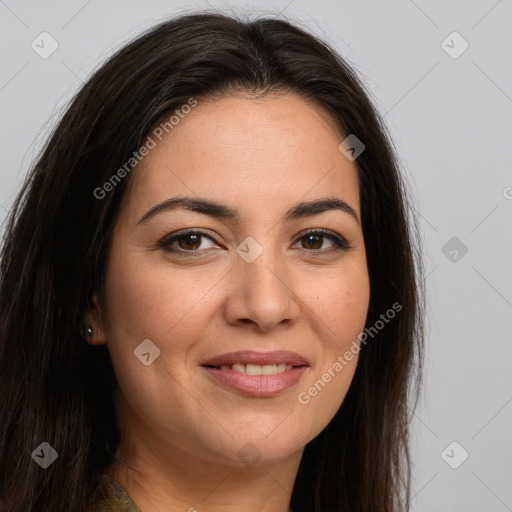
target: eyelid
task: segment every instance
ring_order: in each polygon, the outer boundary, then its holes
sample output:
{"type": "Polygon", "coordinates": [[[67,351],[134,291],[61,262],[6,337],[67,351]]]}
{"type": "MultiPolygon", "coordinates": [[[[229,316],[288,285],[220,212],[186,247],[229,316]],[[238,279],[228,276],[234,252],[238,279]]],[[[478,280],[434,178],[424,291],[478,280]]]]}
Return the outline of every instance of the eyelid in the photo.
{"type": "Polygon", "coordinates": [[[207,231],[193,228],[188,228],[186,229],[177,231],[167,235],[157,243],[158,246],[169,252],[180,254],[188,254],[186,255],[200,254],[201,250],[190,251],[180,250],[175,250],[168,248],[175,241],[180,238],[186,237],[187,235],[196,234],[200,235],[203,237],[208,238],[217,244],[222,245],[216,238],[207,231]]]}
{"type": "MultiPolygon", "coordinates": [[[[310,228],[299,233],[294,239],[294,245],[301,239],[310,234],[319,234],[332,240],[336,244],[334,248],[323,250],[319,250],[297,249],[300,251],[312,254],[326,254],[343,250],[347,251],[353,248],[345,237],[329,230],[321,228],[310,228]]],[[[200,250],[188,251],[177,249],[171,249],[168,247],[178,239],[191,234],[197,234],[209,239],[217,244],[222,245],[216,238],[207,231],[202,229],[189,228],[168,234],[162,240],[158,242],[158,246],[162,247],[163,249],[176,254],[187,255],[193,256],[201,253],[207,250],[200,250]]]]}
{"type": "Polygon", "coordinates": [[[337,249],[342,250],[348,250],[352,249],[352,246],[345,237],[332,231],[321,228],[311,228],[302,232],[296,237],[296,241],[298,241],[309,234],[320,234],[327,238],[331,239],[334,243],[336,247],[332,249],[324,250],[313,251],[309,251],[306,249],[300,249],[307,252],[322,254],[325,254],[331,252],[335,252],[337,249]]]}

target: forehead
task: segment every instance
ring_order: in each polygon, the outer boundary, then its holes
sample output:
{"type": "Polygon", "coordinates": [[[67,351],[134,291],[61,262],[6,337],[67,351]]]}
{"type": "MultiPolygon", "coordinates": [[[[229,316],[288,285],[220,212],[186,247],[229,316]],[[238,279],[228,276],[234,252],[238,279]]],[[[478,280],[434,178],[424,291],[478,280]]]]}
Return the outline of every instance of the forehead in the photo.
{"type": "Polygon", "coordinates": [[[270,205],[279,206],[280,202],[312,199],[316,197],[335,194],[351,201],[355,210],[359,211],[359,192],[356,166],[339,151],[338,147],[344,136],[329,113],[314,103],[294,95],[272,95],[257,99],[230,96],[216,100],[197,100],[197,105],[186,114],[174,118],[173,126],[164,131],[159,140],[153,136],[155,145],[132,172],[132,183],[129,192],[131,203],[144,201],[149,208],[154,203],[178,195],[208,196],[238,205],[239,209],[250,208],[253,200],[260,199],[270,205]]]}

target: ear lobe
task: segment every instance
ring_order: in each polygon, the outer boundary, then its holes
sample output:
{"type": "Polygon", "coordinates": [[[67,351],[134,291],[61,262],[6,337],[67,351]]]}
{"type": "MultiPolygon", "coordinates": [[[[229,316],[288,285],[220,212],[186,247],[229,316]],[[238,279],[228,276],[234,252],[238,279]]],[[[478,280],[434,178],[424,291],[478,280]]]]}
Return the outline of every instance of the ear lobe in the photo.
{"type": "Polygon", "coordinates": [[[94,304],[95,308],[89,311],[85,314],[85,324],[84,329],[87,329],[87,327],[91,327],[93,331],[92,337],[86,336],[85,338],[88,343],[95,345],[101,344],[105,344],[103,324],[102,321],[101,308],[99,304],[99,300],[96,293],[92,295],[92,300],[94,304]]]}

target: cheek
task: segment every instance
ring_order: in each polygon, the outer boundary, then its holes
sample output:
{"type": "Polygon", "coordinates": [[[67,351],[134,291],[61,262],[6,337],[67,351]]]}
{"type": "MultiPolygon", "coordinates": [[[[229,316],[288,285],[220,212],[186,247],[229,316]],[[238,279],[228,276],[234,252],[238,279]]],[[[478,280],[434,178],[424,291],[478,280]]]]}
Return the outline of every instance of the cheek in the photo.
{"type": "Polygon", "coordinates": [[[326,347],[335,350],[342,350],[346,345],[351,343],[364,328],[369,304],[370,291],[368,274],[365,266],[346,273],[339,272],[337,276],[332,276],[328,279],[321,280],[315,291],[314,295],[310,294],[310,303],[318,322],[317,326],[322,334],[322,341],[326,347]]]}
{"type": "Polygon", "coordinates": [[[144,340],[149,339],[161,350],[161,356],[172,357],[184,352],[208,319],[208,292],[218,280],[215,276],[196,273],[185,270],[181,272],[169,272],[163,265],[143,266],[135,260],[114,258],[107,274],[105,303],[110,307],[106,311],[106,336],[109,349],[117,359],[128,359],[123,364],[136,364],[137,360],[132,357],[125,358],[127,353],[131,354],[144,340]],[[165,350],[171,343],[173,351],[165,350]]]}
{"type": "Polygon", "coordinates": [[[359,287],[354,287],[340,290],[336,293],[331,294],[331,300],[323,304],[322,309],[325,316],[324,320],[330,327],[334,338],[333,342],[341,348],[349,341],[356,339],[358,334],[363,330],[367,314],[369,302],[369,292],[367,288],[358,283],[359,287]]]}
{"type": "Polygon", "coordinates": [[[312,317],[316,320],[313,329],[317,336],[321,354],[308,381],[299,391],[298,400],[305,408],[304,413],[315,426],[327,425],[341,405],[351,384],[357,365],[360,343],[358,337],[364,328],[368,309],[370,292],[369,281],[366,267],[361,266],[351,272],[339,273],[337,278],[328,279],[322,290],[317,289],[315,295],[310,295],[310,303],[314,309],[312,317]]]}

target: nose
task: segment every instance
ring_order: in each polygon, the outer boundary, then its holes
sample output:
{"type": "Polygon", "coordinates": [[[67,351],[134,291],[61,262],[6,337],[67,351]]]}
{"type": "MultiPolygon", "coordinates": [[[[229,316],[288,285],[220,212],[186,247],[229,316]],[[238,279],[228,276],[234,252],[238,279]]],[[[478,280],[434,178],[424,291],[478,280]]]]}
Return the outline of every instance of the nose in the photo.
{"type": "Polygon", "coordinates": [[[287,326],[292,325],[297,321],[300,309],[297,297],[293,290],[293,285],[290,281],[289,274],[284,265],[279,263],[276,258],[272,258],[264,251],[254,262],[248,263],[241,258],[237,259],[236,266],[230,273],[231,282],[224,310],[226,321],[232,325],[245,326],[249,325],[260,332],[268,332],[280,325],[287,326]]]}

